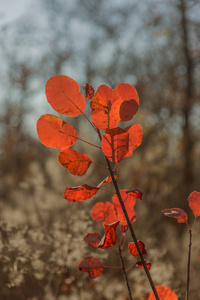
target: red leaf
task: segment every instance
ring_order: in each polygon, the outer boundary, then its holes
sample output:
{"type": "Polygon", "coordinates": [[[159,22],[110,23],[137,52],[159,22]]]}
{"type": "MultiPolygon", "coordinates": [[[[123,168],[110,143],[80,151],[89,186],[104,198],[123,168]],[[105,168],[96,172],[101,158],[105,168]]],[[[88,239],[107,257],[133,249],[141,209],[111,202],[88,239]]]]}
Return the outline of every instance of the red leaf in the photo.
{"type": "MultiPolygon", "coordinates": [[[[178,297],[169,287],[165,286],[157,286],[156,289],[157,292],[160,300],[178,300],[178,297]]],[[[152,291],[149,296],[148,300],[156,300],[155,296],[154,295],[153,291],[152,291]]]]}
{"type": "Polygon", "coordinates": [[[65,191],[65,192],[63,196],[65,199],[71,202],[77,202],[82,201],[88,199],[92,197],[98,192],[99,188],[88,186],[90,185],[84,184],[86,185],[76,187],[68,188],[66,186],[65,191]]]}
{"type": "MultiPolygon", "coordinates": [[[[128,244],[128,248],[130,253],[136,258],[136,257],[138,254],[138,252],[136,246],[134,242],[132,242],[128,244]]],[[[142,253],[143,254],[147,254],[144,243],[142,241],[138,241],[138,244],[140,249],[142,253]]]]}
{"type": "Polygon", "coordinates": [[[128,229],[128,225],[122,225],[121,223],[121,231],[123,234],[124,236],[125,234],[128,229]]]}
{"type": "MultiPolygon", "coordinates": [[[[112,182],[112,180],[111,175],[107,176],[98,186],[100,188],[102,186],[112,182]]],[[[116,175],[114,175],[115,179],[116,179],[119,177],[116,175]]]]}
{"type": "Polygon", "coordinates": [[[136,113],[138,109],[139,105],[139,98],[135,88],[131,85],[128,83],[121,83],[113,90],[115,91],[120,95],[123,101],[120,107],[120,115],[121,121],[128,121],[132,119],[132,118],[136,113]]]}
{"type": "Polygon", "coordinates": [[[64,75],[59,75],[51,77],[47,82],[46,85],[46,96],[48,101],[54,110],[61,114],[65,114],[65,115],[74,117],[80,114],[83,114],[85,107],[86,104],[84,96],[79,92],[79,86],[77,82],[69,77],[64,75]]]}
{"type": "Polygon", "coordinates": [[[69,148],[61,151],[58,155],[58,160],[60,164],[67,168],[69,172],[70,172],[74,175],[76,175],[80,176],[84,175],[91,164],[92,162],[90,158],[86,155],[85,154],[81,154],[77,151],[76,151],[69,148]]]}
{"type": "Polygon", "coordinates": [[[102,142],[101,144],[103,153],[109,160],[113,162],[118,163],[126,157],[128,152],[129,152],[129,133],[119,127],[111,129],[110,129],[105,132],[102,138],[102,142]]]}
{"type": "Polygon", "coordinates": [[[116,228],[119,222],[115,222],[114,224],[107,225],[106,223],[105,228],[105,234],[103,238],[101,240],[98,246],[98,248],[104,249],[112,246],[116,243],[117,237],[115,233],[116,228]]]}
{"type": "Polygon", "coordinates": [[[93,233],[88,233],[88,234],[84,236],[84,240],[89,246],[94,247],[98,247],[99,243],[101,240],[101,238],[99,234],[95,232],[93,233]]]}
{"type": "Polygon", "coordinates": [[[105,85],[101,85],[97,90],[91,102],[91,115],[92,121],[95,125],[97,128],[105,130],[116,127],[120,121],[120,117],[119,112],[122,101],[121,97],[109,87],[105,85]]]}
{"type": "Polygon", "coordinates": [[[191,208],[196,219],[199,215],[200,217],[200,192],[194,191],[189,195],[188,199],[190,208],[191,208]]]}
{"type": "MultiPolygon", "coordinates": [[[[133,222],[137,219],[136,218],[134,208],[136,201],[136,200],[128,195],[127,195],[126,191],[128,190],[120,190],[120,193],[129,217],[130,221],[133,222]]],[[[112,201],[117,212],[117,216],[118,220],[123,225],[127,225],[126,219],[125,217],[119,201],[117,194],[115,194],[112,199],[112,201]]]]}
{"type": "Polygon", "coordinates": [[[105,224],[111,224],[117,221],[118,221],[117,218],[114,206],[112,203],[108,202],[102,203],[104,202],[97,202],[92,209],[91,214],[92,218],[96,221],[104,221],[105,224]]]}
{"type": "Polygon", "coordinates": [[[132,156],[134,150],[141,144],[143,137],[142,127],[138,124],[133,124],[133,125],[123,129],[129,133],[129,149],[127,153],[126,152],[126,157],[128,157],[132,156]]]}
{"type": "Polygon", "coordinates": [[[139,199],[142,200],[143,192],[139,191],[141,190],[135,189],[131,189],[133,190],[129,190],[126,192],[129,196],[134,198],[135,199],[141,198],[139,199]]]}
{"type": "Polygon", "coordinates": [[[99,260],[97,258],[93,257],[85,257],[78,265],[79,270],[83,272],[87,272],[89,274],[90,278],[95,278],[101,275],[103,271],[103,266],[99,260]]]}
{"type": "Polygon", "coordinates": [[[82,88],[84,89],[85,93],[85,97],[88,99],[92,99],[94,95],[95,92],[93,88],[90,84],[86,83],[87,84],[84,84],[82,88]]]}
{"type": "MultiPolygon", "coordinates": [[[[141,267],[143,269],[144,269],[143,265],[141,261],[139,261],[134,265],[141,267]]],[[[146,265],[149,270],[151,267],[151,263],[149,261],[145,260],[146,265]]]]}
{"type": "Polygon", "coordinates": [[[49,114],[46,114],[41,116],[37,122],[37,132],[40,140],[45,146],[52,147],[59,149],[62,149],[67,148],[74,144],[78,138],[76,131],[73,127],[73,126],[59,118],[53,115],[49,114]]]}
{"type": "Polygon", "coordinates": [[[183,210],[179,208],[172,208],[168,209],[164,209],[162,212],[165,216],[177,219],[178,223],[187,223],[187,219],[188,219],[187,213],[183,210]]]}

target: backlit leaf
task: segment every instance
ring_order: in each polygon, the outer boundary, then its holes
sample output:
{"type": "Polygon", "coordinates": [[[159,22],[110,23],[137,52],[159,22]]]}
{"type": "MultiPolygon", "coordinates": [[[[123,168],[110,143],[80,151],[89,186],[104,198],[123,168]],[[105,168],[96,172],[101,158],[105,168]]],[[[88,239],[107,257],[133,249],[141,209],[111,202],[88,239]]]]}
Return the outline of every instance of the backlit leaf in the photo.
{"type": "Polygon", "coordinates": [[[133,125],[126,128],[124,130],[129,133],[129,149],[127,153],[126,152],[126,157],[128,157],[132,156],[133,152],[141,143],[143,138],[143,134],[141,125],[137,124],[133,124],[133,125]]]}
{"type": "Polygon", "coordinates": [[[76,187],[67,188],[66,186],[65,191],[65,192],[63,196],[65,199],[71,202],[77,202],[82,201],[88,199],[92,197],[98,192],[99,188],[90,186],[86,184],[85,185],[76,187]]]}
{"type": "Polygon", "coordinates": [[[138,199],[138,197],[141,201],[142,200],[143,192],[139,191],[141,190],[136,189],[133,189],[129,190],[126,192],[129,196],[135,198],[133,199],[138,199]]]}
{"type": "Polygon", "coordinates": [[[84,84],[82,88],[84,89],[85,93],[85,97],[88,99],[92,99],[94,95],[95,92],[93,88],[90,84],[86,83],[87,84],[84,84]]]}
{"type": "Polygon", "coordinates": [[[103,238],[101,240],[98,246],[98,248],[104,249],[112,246],[116,243],[117,237],[115,233],[116,228],[119,222],[115,222],[115,223],[107,225],[106,223],[105,228],[105,234],[103,238]]]}
{"type": "MultiPolygon", "coordinates": [[[[160,300],[178,300],[178,297],[175,292],[172,291],[169,287],[165,286],[157,286],[156,289],[157,292],[160,300]]],[[[153,291],[152,291],[149,296],[148,300],[156,300],[156,299],[154,295],[153,291]]]]}
{"type": "Polygon", "coordinates": [[[74,144],[78,138],[76,131],[73,127],[73,126],[66,122],[56,116],[50,114],[46,114],[41,116],[37,122],[37,132],[40,140],[45,146],[52,147],[59,149],[62,149],[67,148],[74,144]]]}
{"type": "Polygon", "coordinates": [[[98,247],[100,240],[101,242],[101,237],[98,233],[94,232],[95,233],[88,233],[88,234],[84,236],[84,240],[89,246],[94,247],[98,247]]]}
{"type": "Polygon", "coordinates": [[[121,231],[123,234],[124,236],[125,234],[128,229],[128,225],[124,225],[120,224],[121,226],[120,227],[121,231]]]}
{"type": "Polygon", "coordinates": [[[90,158],[86,155],[85,154],[81,154],[77,151],[76,151],[69,148],[61,151],[58,155],[58,159],[59,163],[68,169],[68,171],[74,175],[76,175],[80,176],[84,175],[91,164],[92,162],[90,158]]]}
{"type": "Polygon", "coordinates": [[[105,130],[116,127],[120,121],[120,116],[119,112],[122,101],[121,97],[114,91],[109,87],[105,85],[101,85],[97,90],[92,100],[91,101],[91,115],[92,121],[97,128],[105,130]]]}
{"type": "MultiPolygon", "coordinates": [[[[136,246],[134,242],[130,242],[128,245],[129,252],[135,257],[139,254],[138,253],[136,246]]],[[[143,254],[147,254],[144,243],[142,241],[138,241],[138,244],[140,249],[142,253],[143,254]]]]}
{"type": "Polygon", "coordinates": [[[61,114],[65,114],[65,115],[74,117],[80,114],[83,114],[85,107],[86,104],[84,96],[79,92],[79,86],[77,82],[71,78],[67,76],[63,75],[57,75],[52,77],[47,81],[46,86],[46,96],[48,101],[54,110],[61,114]]]}
{"type": "Polygon", "coordinates": [[[194,191],[189,195],[188,199],[190,208],[191,208],[195,217],[196,217],[200,216],[200,192],[194,191]]]}
{"type": "Polygon", "coordinates": [[[120,115],[121,121],[128,121],[132,119],[132,118],[136,113],[138,109],[139,105],[139,98],[136,90],[131,84],[127,83],[121,83],[113,90],[115,91],[120,95],[123,101],[120,107],[120,115]]]}
{"type": "MultiPolygon", "coordinates": [[[[133,222],[136,220],[136,216],[135,213],[134,208],[136,201],[136,200],[128,195],[127,195],[126,191],[128,190],[120,190],[120,193],[126,209],[129,217],[130,221],[133,222]]],[[[117,214],[118,222],[119,220],[122,225],[127,225],[126,219],[125,217],[119,201],[117,194],[116,194],[112,197],[112,201],[116,210],[117,214]]]]}
{"type": "Polygon", "coordinates": [[[95,278],[101,275],[103,271],[103,265],[101,263],[97,258],[93,257],[85,257],[78,265],[79,270],[83,272],[87,272],[89,274],[90,278],[95,278]]]}
{"type": "Polygon", "coordinates": [[[168,217],[177,219],[178,223],[187,223],[187,219],[188,219],[187,213],[183,210],[179,208],[171,208],[169,209],[164,209],[162,212],[164,215],[168,217]]]}
{"type": "Polygon", "coordinates": [[[92,218],[96,221],[104,221],[105,224],[111,224],[117,221],[118,221],[114,206],[112,203],[108,202],[102,203],[104,202],[97,202],[92,209],[91,214],[92,218]]]}
{"type": "MultiPolygon", "coordinates": [[[[141,261],[139,261],[134,265],[141,267],[143,269],[144,269],[143,265],[141,261]]],[[[149,261],[145,260],[146,265],[149,270],[151,267],[151,263],[149,261]]]]}
{"type": "Polygon", "coordinates": [[[128,152],[129,152],[129,133],[119,127],[116,128],[110,129],[109,129],[105,132],[102,138],[102,142],[101,144],[103,153],[109,160],[113,162],[118,163],[126,157],[128,152]]]}

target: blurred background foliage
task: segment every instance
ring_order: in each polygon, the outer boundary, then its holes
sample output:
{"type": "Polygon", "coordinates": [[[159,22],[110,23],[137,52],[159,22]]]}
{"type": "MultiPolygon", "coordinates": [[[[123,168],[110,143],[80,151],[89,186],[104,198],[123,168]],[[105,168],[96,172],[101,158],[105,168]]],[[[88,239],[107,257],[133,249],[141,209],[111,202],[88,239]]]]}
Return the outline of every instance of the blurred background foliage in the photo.
{"type": "MultiPolygon", "coordinates": [[[[136,203],[136,212],[137,220],[134,225],[137,235],[146,245],[149,259],[152,263],[152,276],[157,285],[169,285],[183,300],[186,283],[186,266],[188,238],[186,226],[164,217],[161,212],[164,208],[177,207],[185,209],[192,218],[187,201],[188,195],[194,190],[200,191],[200,21],[200,4],[198,0],[170,0],[166,1],[144,0],[140,2],[133,0],[101,0],[41,0],[32,2],[18,19],[0,22],[0,101],[1,105],[0,118],[0,162],[1,166],[0,197],[1,230],[0,255],[0,299],[28,299],[32,300],[49,299],[91,299],[102,300],[127,298],[127,293],[121,273],[106,269],[101,277],[92,280],[77,270],[77,264],[85,256],[96,256],[106,265],[119,265],[117,249],[99,250],[90,248],[82,242],[83,236],[89,232],[98,231],[103,234],[102,224],[94,224],[90,215],[91,208],[98,201],[110,201],[110,195],[102,192],[90,200],[79,203],[69,203],[61,197],[65,186],[75,186],[86,183],[96,185],[108,175],[103,169],[92,167],[82,178],[77,178],[67,173],[65,169],[57,163],[57,150],[45,148],[37,138],[35,126],[37,120],[43,113],[54,113],[46,100],[44,90],[46,81],[53,75],[65,74],[76,80],[81,86],[88,81],[95,89],[102,84],[107,84],[113,88],[121,82],[128,82],[137,88],[140,99],[140,108],[133,121],[142,125],[144,136],[143,143],[134,153],[132,157],[119,164],[120,188],[138,188],[144,193],[143,201],[136,203]]],[[[194,237],[192,252],[191,299],[199,299],[200,250],[199,235],[194,237]]],[[[135,299],[147,299],[150,288],[142,270],[134,269],[128,273],[135,299]]],[[[76,127],[79,135],[87,140],[96,140],[91,129],[80,116],[76,119],[64,118],[76,127]]],[[[75,149],[87,154],[98,163],[104,163],[103,157],[99,157],[98,151],[78,141],[75,149]]],[[[128,255],[125,247],[124,254],[128,266],[134,259],[128,255]]],[[[131,239],[127,233],[127,242],[131,239]]]]}

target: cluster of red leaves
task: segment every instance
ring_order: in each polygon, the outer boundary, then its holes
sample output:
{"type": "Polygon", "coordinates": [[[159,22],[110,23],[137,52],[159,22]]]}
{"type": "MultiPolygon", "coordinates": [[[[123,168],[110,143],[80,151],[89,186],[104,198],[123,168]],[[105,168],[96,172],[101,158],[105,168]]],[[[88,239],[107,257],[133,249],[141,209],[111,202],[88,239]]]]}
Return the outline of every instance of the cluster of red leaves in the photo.
{"type": "MultiPolygon", "coordinates": [[[[188,227],[188,221],[187,223],[188,217],[188,216],[186,212],[182,209],[178,208],[171,208],[169,209],[165,209],[161,212],[166,216],[169,217],[174,218],[176,219],[178,223],[186,223],[188,227]]],[[[194,191],[189,195],[188,199],[189,205],[194,215],[195,219],[195,221],[197,217],[200,216],[200,192],[194,191]]]]}

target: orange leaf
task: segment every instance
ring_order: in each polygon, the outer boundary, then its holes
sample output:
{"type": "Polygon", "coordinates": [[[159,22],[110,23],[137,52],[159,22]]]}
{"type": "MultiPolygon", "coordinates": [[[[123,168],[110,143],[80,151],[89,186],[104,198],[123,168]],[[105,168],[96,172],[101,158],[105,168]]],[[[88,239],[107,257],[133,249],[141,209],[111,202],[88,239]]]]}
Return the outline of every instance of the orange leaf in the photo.
{"type": "MultiPolygon", "coordinates": [[[[160,299],[161,300],[178,300],[178,297],[169,287],[165,286],[158,286],[157,285],[156,290],[160,299]]],[[[152,291],[149,296],[148,300],[156,300],[155,296],[154,295],[153,291],[152,291]]]]}
{"type": "Polygon", "coordinates": [[[110,129],[109,129],[105,132],[102,138],[102,142],[101,144],[103,153],[109,160],[113,162],[118,163],[126,157],[128,152],[129,152],[129,133],[119,127],[116,128],[110,129]]]}
{"type": "Polygon", "coordinates": [[[73,126],[66,122],[56,116],[50,114],[46,114],[41,116],[37,122],[37,131],[40,141],[45,145],[49,147],[53,147],[58,149],[62,149],[67,148],[74,144],[78,138],[76,131],[73,127],[73,126]]]}
{"type": "Polygon", "coordinates": [[[65,191],[65,192],[63,196],[65,199],[71,202],[77,202],[82,201],[88,199],[92,197],[98,192],[99,188],[88,186],[90,185],[85,184],[85,185],[77,187],[67,188],[66,186],[65,191]]]}
{"type": "Polygon", "coordinates": [[[141,190],[135,189],[131,189],[133,190],[129,190],[126,192],[129,196],[134,198],[135,199],[141,198],[139,199],[142,200],[143,192],[139,191],[141,190]]]}
{"type": "Polygon", "coordinates": [[[103,271],[103,265],[101,263],[97,258],[93,257],[85,257],[78,265],[79,270],[83,272],[87,272],[89,274],[90,278],[95,278],[101,275],[103,271]]]}
{"type": "MultiPolygon", "coordinates": [[[[148,269],[152,268],[151,267],[151,263],[149,261],[145,260],[144,260],[148,269]]],[[[143,265],[141,261],[139,261],[134,265],[141,267],[143,269],[144,269],[143,265]]]]}
{"type": "MultiPolygon", "coordinates": [[[[112,180],[111,175],[108,176],[97,186],[100,187],[107,184],[112,182],[112,180]]],[[[116,175],[114,175],[115,179],[116,179],[119,177],[116,175]]]]}
{"type": "Polygon", "coordinates": [[[117,221],[118,221],[117,218],[114,206],[112,203],[108,202],[102,203],[104,202],[97,202],[92,209],[91,214],[92,218],[96,221],[101,221],[103,220],[105,224],[111,224],[117,221]]]}
{"type": "Polygon", "coordinates": [[[120,115],[121,121],[128,121],[132,119],[132,118],[136,113],[138,109],[139,105],[139,98],[136,90],[131,84],[127,83],[121,83],[113,90],[115,91],[120,95],[123,101],[120,107],[120,115]]]}
{"type": "Polygon", "coordinates": [[[69,77],[64,75],[57,75],[52,77],[47,81],[46,86],[46,94],[47,100],[50,104],[54,110],[61,114],[65,114],[65,115],[74,117],[80,114],[83,114],[85,107],[86,104],[84,96],[79,92],[79,86],[77,82],[69,77]]]}
{"type": "Polygon", "coordinates": [[[74,175],[76,175],[80,176],[84,175],[91,164],[92,162],[90,158],[86,155],[85,154],[81,154],[77,151],[76,151],[69,148],[61,151],[58,155],[58,160],[60,164],[67,168],[69,172],[70,172],[74,175]]]}
{"type": "Polygon", "coordinates": [[[200,192],[194,191],[189,195],[188,199],[190,208],[191,208],[196,219],[199,215],[200,217],[200,192]]]}
{"type": "Polygon", "coordinates": [[[101,240],[98,246],[98,248],[104,249],[112,246],[116,243],[117,237],[115,233],[116,228],[119,222],[115,222],[115,223],[108,225],[106,223],[105,228],[105,234],[103,238],[101,240]]]}
{"type": "Polygon", "coordinates": [[[82,88],[84,89],[85,93],[85,97],[88,99],[92,99],[94,95],[95,92],[93,88],[90,84],[86,83],[87,84],[84,84],[82,88]]]}
{"type": "Polygon", "coordinates": [[[165,216],[177,219],[178,223],[187,223],[187,219],[188,219],[187,213],[183,210],[179,208],[172,208],[168,209],[164,209],[162,212],[165,216]]]}
{"type": "Polygon", "coordinates": [[[99,243],[101,240],[101,238],[99,234],[95,232],[93,233],[88,233],[88,234],[84,236],[84,240],[89,246],[94,247],[98,247],[99,243]]]}
{"type": "MultiPolygon", "coordinates": [[[[133,222],[136,220],[136,214],[135,216],[134,205],[135,207],[136,200],[128,195],[127,195],[126,191],[128,190],[120,190],[120,193],[126,209],[129,217],[130,221],[133,222]]],[[[117,212],[117,216],[118,220],[123,225],[127,225],[126,219],[125,217],[119,201],[117,194],[115,194],[112,199],[112,201],[117,212]]]]}
{"type": "MultiPolygon", "coordinates": [[[[134,242],[132,242],[128,244],[128,248],[130,253],[135,257],[139,254],[138,253],[136,246],[134,242]]],[[[144,243],[142,241],[138,241],[138,244],[140,249],[142,253],[143,254],[147,254],[144,243]]]]}
{"type": "Polygon", "coordinates": [[[120,121],[120,117],[119,112],[122,101],[121,97],[114,91],[109,87],[105,85],[101,85],[97,90],[91,102],[91,115],[92,121],[95,125],[97,128],[105,130],[116,127],[120,121]]]}
{"type": "Polygon", "coordinates": [[[133,153],[132,152],[141,144],[143,137],[142,127],[138,124],[133,124],[133,125],[123,129],[129,133],[129,149],[126,155],[126,157],[128,157],[132,156],[133,153]]]}

